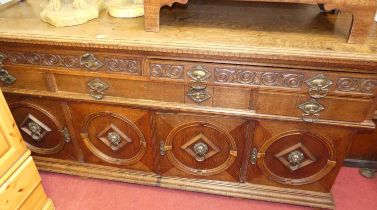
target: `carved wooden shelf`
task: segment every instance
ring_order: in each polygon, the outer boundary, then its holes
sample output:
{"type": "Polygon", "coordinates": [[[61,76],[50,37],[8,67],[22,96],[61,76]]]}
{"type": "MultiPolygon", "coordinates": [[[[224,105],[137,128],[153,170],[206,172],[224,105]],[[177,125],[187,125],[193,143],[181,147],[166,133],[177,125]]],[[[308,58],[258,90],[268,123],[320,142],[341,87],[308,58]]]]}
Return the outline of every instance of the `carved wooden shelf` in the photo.
{"type": "MultiPolygon", "coordinates": [[[[322,10],[328,10],[326,11],[337,9],[341,11],[352,13],[352,22],[348,39],[348,43],[364,43],[367,37],[371,27],[374,22],[374,17],[376,10],[376,0],[237,0],[240,1],[267,2],[297,3],[314,4],[318,4],[322,10]]],[[[160,16],[160,8],[166,5],[171,6],[175,2],[183,4],[187,4],[188,0],[145,0],[144,6],[145,14],[145,31],[159,32],[160,16]]]]}

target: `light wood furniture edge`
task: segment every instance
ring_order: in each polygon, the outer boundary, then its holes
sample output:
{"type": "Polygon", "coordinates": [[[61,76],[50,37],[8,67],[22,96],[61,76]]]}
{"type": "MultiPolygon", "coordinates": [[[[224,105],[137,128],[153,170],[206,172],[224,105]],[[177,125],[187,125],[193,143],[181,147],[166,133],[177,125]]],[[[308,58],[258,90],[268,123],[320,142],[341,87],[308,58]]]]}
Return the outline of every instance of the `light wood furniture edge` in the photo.
{"type": "Polygon", "coordinates": [[[31,156],[30,157],[31,152],[25,146],[20,133],[15,125],[15,122],[10,112],[1,90],[0,91],[0,141],[2,141],[10,147],[1,149],[3,153],[0,157],[0,166],[1,170],[0,179],[0,208],[16,207],[17,210],[27,210],[32,209],[51,210],[55,209],[51,199],[46,196],[41,183],[41,179],[31,156]],[[20,139],[20,141],[15,141],[15,139],[20,139]],[[25,179],[26,176],[30,179],[25,179]]]}

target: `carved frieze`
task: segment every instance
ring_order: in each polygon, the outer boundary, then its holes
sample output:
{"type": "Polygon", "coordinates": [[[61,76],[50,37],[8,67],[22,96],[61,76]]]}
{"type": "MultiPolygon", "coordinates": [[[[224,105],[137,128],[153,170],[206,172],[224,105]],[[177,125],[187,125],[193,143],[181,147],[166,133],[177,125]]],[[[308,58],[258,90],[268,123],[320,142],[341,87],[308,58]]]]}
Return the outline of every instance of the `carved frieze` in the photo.
{"type": "Polygon", "coordinates": [[[38,53],[32,53],[14,52],[10,52],[12,53],[8,53],[9,60],[10,60],[12,64],[26,64],[35,65],[52,66],[70,68],[79,68],[80,66],[80,57],[78,56],[67,56],[50,54],[38,53]]]}
{"type": "Polygon", "coordinates": [[[116,72],[123,72],[133,74],[140,74],[141,72],[139,67],[139,62],[135,60],[127,59],[108,58],[105,58],[105,63],[107,71],[116,72]]]}
{"type": "Polygon", "coordinates": [[[103,65],[105,66],[104,70],[111,72],[120,72],[130,74],[134,74],[141,75],[140,61],[132,59],[116,58],[105,58],[103,59],[95,57],[96,61],[98,67],[94,68],[88,68],[87,63],[88,62],[83,62],[83,56],[88,55],[94,56],[94,54],[74,55],[63,55],[42,53],[28,52],[10,52],[6,54],[12,64],[21,64],[36,65],[45,66],[62,67],[74,69],[83,69],[93,71],[97,71],[101,70],[103,65]]]}
{"type": "Polygon", "coordinates": [[[227,83],[246,84],[251,85],[272,86],[292,88],[298,88],[302,86],[303,80],[303,74],[275,72],[260,72],[256,71],[244,70],[225,68],[215,68],[215,82],[220,83],[227,83]]]}
{"type": "Polygon", "coordinates": [[[150,71],[150,76],[158,78],[158,77],[174,79],[183,79],[184,77],[184,66],[182,65],[177,65],[163,64],[151,63],[150,65],[149,63],[150,71]]]}
{"type": "Polygon", "coordinates": [[[339,78],[337,82],[337,90],[343,92],[349,92],[368,93],[372,93],[374,88],[377,86],[377,80],[364,79],[360,78],[339,78]]]}

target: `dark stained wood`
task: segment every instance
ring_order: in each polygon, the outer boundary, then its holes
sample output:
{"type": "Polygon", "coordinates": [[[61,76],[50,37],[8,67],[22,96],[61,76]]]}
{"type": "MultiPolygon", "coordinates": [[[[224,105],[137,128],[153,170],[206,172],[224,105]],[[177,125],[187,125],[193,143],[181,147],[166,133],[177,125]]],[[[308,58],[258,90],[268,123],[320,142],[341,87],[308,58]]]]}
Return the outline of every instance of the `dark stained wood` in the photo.
{"type": "Polygon", "coordinates": [[[69,139],[66,139],[63,132],[67,125],[61,107],[61,101],[40,99],[33,97],[21,97],[13,95],[4,94],[10,107],[12,113],[23,138],[29,148],[33,153],[33,155],[47,157],[55,157],[61,159],[79,160],[79,156],[78,148],[75,141],[71,136],[72,131],[68,131],[69,139]],[[28,128],[27,123],[32,121],[35,122],[39,122],[52,130],[42,138],[37,140],[32,138],[31,135],[25,132],[25,128],[28,128]],[[30,120],[30,114],[34,118],[30,120]]]}
{"type": "Polygon", "coordinates": [[[357,136],[356,136],[349,149],[346,156],[347,158],[345,164],[350,165],[348,166],[358,167],[377,168],[377,130],[368,130],[366,131],[360,131],[357,136]]]}
{"type": "Polygon", "coordinates": [[[253,147],[258,150],[257,164],[251,166],[248,174],[250,182],[255,182],[262,183],[273,186],[281,186],[298,189],[302,188],[325,192],[329,191],[342,164],[347,149],[356,130],[322,126],[318,125],[314,127],[307,124],[287,123],[283,123],[268,121],[258,121],[254,136],[253,147]],[[282,157],[283,159],[288,160],[288,155],[294,151],[299,151],[304,154],[303,163],[307,160],[313,160],[313,162],[306,165],[299,165],[299,168],[293,171],[276,156],[282,157]],[[303,147],[306,147],[306,152],[303,147]]]}
{"type": "MultiPolygon", "coordinates": [[[[22,124],[29,112],[51,130],[44,141],[37,141],[24,137],[33,151],[39,167],[43,170],[179,189],[333,209],[334,205],[329,193],[345,157],[346,152],[355,138],[355,132],[374,129],[373,114],[377,105],[377,72],[377,44],[376,33],[371,32],[364,45],[347,45],[346,40],[352,18],[349,14],[320,14],[317,5],[237,2],[190,2],[186,8],[176,7],[172,10],[148,8],[161,15],[161,33],[144,33],[144,18],[114,19],[103,13],[100,18],[79,26],[64,28],[56,28],[39,21],[39,0],[8,8],[0,13],[0,52],[5,55],[0,67],[17,78],[11,85],[0,82],[10,104],[13,108],[14,115],[18,124],[22,124]],[[292,168],[287,158],[295,150],[304,153],[302,163],[292,168]],[[62,142],[62,128],[66,128],[71,137],[69,143],[62,142]],[[258,150],[255,164],[250,163],[253,147],[258,150]],[[42,154],[45,148],[57,145],[49,154],[42,154]],[[92,59],[94,66],[85,65],[87,59],[92,59]],[[305,109],[309,114],[305,115],[302,105],[311,102],[305,109]],[[322,106],[319,113],[309,113],[322,106]]],[[[358,14],[354,14],[356,23],[350,41],[364,37],[362,29],[358,28],[358,14]]],[[[154,26],[158,23],[147,16],[145,22],[154,26]]]]}

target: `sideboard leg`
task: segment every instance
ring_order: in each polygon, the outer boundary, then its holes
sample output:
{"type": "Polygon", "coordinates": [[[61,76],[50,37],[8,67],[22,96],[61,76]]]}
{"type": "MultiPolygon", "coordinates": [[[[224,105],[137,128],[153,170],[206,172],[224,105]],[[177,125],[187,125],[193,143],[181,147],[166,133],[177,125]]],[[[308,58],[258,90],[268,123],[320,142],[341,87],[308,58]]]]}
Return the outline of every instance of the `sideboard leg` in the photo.
{"type": "Polygon", "coordinates": [[[144,4],[144,12],[145,30],[148,31],[155,32],[159,32],[160,13],[160,9],[161,7],[158,1],[156,3],[152,1],[152,2],[144,4]],[[157,3],[159,4],[156,4],[157,3]]]}
{"type": "Polygon", "coordinates": [[[364,43],[368,36],[371,27],[374,22],[374,17],[375,11],[364,11],[360,12],[358,11],[353,13],[353,18],[349,36],[348,43],[364,43]]]}

